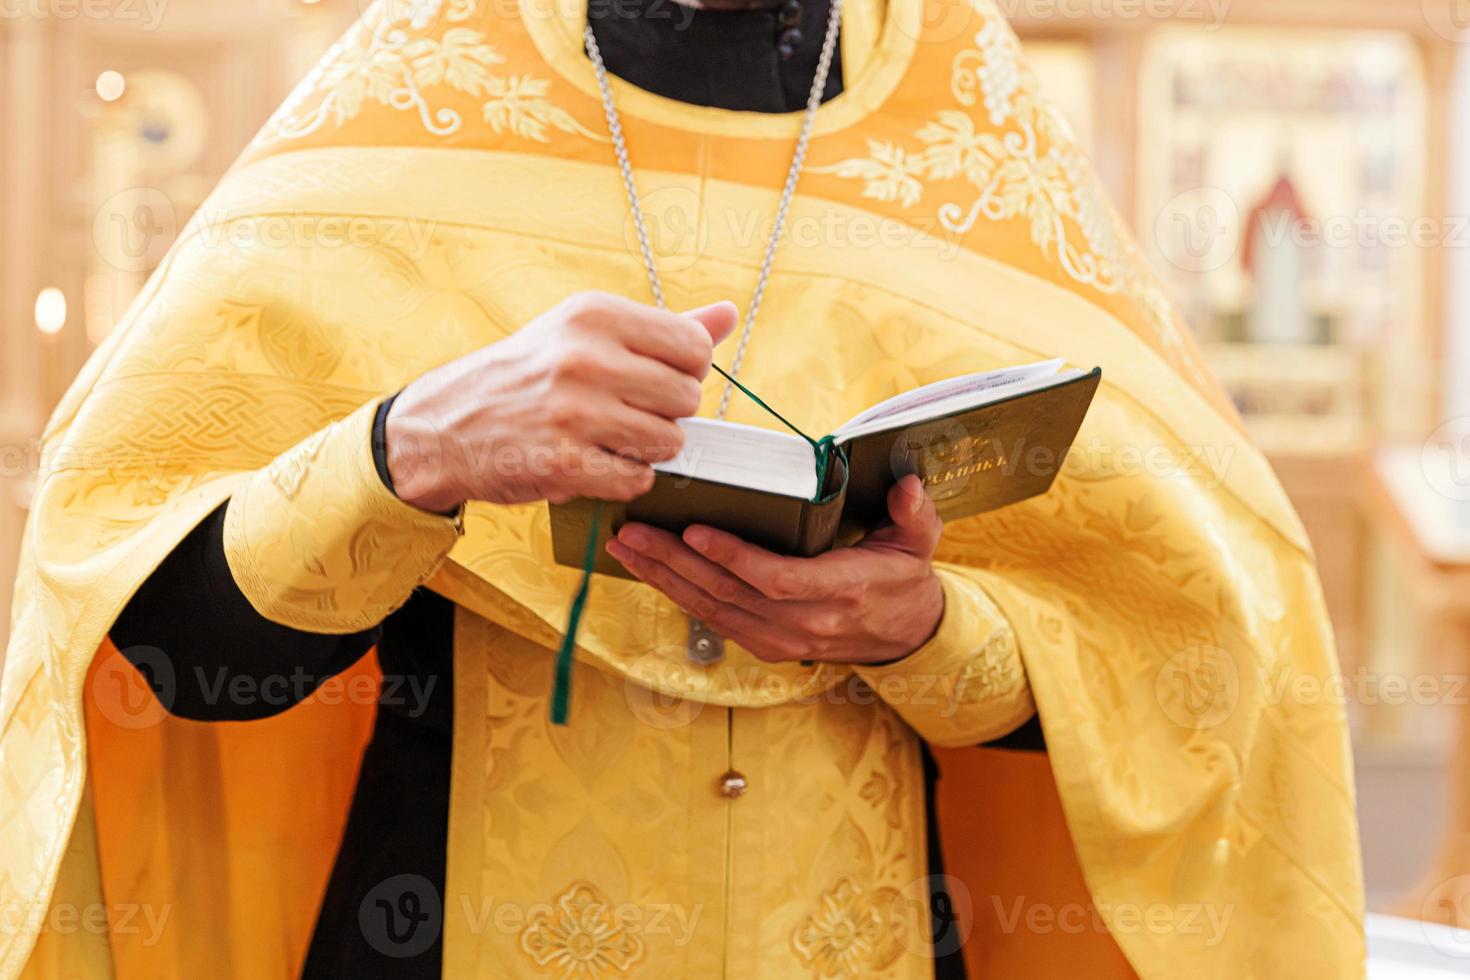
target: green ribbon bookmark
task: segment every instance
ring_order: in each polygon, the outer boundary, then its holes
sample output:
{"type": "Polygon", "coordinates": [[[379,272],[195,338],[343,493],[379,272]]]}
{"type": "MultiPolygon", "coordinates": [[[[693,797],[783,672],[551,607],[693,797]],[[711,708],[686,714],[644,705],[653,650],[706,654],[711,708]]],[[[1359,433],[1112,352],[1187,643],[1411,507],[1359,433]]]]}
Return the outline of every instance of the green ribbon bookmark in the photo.
{"type": "MultiPolygon", "coordinates": [[[[602,508],[600,503],[594,507],[584,555],[581,580],[572,602],[563,639],[556,656],[553,688],[550,707],[550,717],[553,724],[565,725],[568,719],[572,670],[580,621],[586,604],[598,556],[597,552],[602,508]]],[[[812,502],[821,502],[834,447],[834,438],[829,435],[817,441],[811,438],[769,406],[766,402],[717,365],[713,369],[768,413],[811,445],[816,459],[817,473],[817,490],[812,502]]]]}
{"type": "Polygon", "coordinates": [[[762,399],[717,365],[712,365],[713,369],[753,401],[765,411],[811,445],[816,459],[817,471],[817,491],[811,502],[821,502],[834,443],[834,436],[828,435],[819,440],[813,439],[773,409],[762,399]]]}
{"type": "Polygon", "coordinates": [[[550,710],[552,724],[565,725],[568,719],[571,678],[577,634],[590,589],[596,559],[601,519],[602,505],[599,501],[594,507],[584,553],[583,571],[580,585],[573,599],[563,640],[556,657],[553,689],[550,710]]]}

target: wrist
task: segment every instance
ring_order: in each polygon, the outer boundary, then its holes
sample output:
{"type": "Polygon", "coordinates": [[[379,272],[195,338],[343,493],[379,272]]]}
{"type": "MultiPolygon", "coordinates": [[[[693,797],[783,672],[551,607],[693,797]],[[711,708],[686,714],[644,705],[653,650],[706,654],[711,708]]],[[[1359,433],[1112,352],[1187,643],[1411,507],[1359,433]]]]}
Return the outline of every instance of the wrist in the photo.
{"type": "Polygon", "coordinates": [[[451,468],[446,465],[441,435],[436,425],[414,412],[409,389],[405,389],[389,407],[383,427],[383,452],[390,488],[403,502],[432,513],[447,514],[456,511],[466,501],[466,495],[451,481],[451,468]]]}
{"type": "Polygon", "coordinates": [[[938,633],[944,620],[946,597],[942,583],[932,568],[927,578],[910,589],[902,590],[902,607],[912,613],[905,621],[910,627],[907,638],[895,639],[888,644],[889,650],[877,654],[877,658],[858,658],[847,662],[852,666],[878,670],[899,665],[929,645],[938,633]],[[884,655],[896,648],[899,652],[893,655],[884,655]]]}
{"type": "Polygon", "coordinates": [[[931,566],[926,577],[916,591],[917,600],[913,607],[917,612],[912,643],[903,654],[886,663],[895,664],[911,656],[929,644],[937,634],[943,621],[946,608],[946,594],[940,579],[931,566]]]}

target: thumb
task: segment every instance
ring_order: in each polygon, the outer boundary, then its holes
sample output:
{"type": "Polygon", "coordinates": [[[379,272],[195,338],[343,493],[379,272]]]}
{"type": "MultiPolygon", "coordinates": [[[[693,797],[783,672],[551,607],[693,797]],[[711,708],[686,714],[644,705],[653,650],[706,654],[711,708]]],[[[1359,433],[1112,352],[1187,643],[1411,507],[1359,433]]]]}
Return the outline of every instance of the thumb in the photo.
{"type": "Polygon", "coordinates": [[[885,544],[923,558],[931,557],[943,531],[943,522],[939,516],[934,501],[930,498],[918,476],[911,474],[904,477],[889,490],[887,501],[892,525],[887,530],[885,544]]]}
{"type": "Polygon", "coordinates": [[[739,319],[739,310],[733,302],[726,300],[688,311],[683,315],[693,318],[702,324],[709,333],[713,344],[718,345],[734,331],[739,319]]]}

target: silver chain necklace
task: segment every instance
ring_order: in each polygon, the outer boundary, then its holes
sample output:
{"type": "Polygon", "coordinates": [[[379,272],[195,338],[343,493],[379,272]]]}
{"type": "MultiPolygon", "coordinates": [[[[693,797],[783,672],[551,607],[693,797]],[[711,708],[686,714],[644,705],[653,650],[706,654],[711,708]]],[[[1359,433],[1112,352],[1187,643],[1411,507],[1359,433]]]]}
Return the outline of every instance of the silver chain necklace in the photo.
{"type": "MultiPolygon", "coordinates": [[[[821,103],[838,36],[841,14],[841,0],[831,0],[824,40],[790,167],[777,207],[774,227],[766,249],[728,374],[732,378],[738,378],[772,267],[776,250],[783,233],[790,204],[803,167],[816,113],[821,103]]],[[[640,249],[656,304],[662,309],[667,309],[660,277],[657,270],[618,111],[612,95],[608,74],[590,23],[583,32],[586,48],[595,70],[609,132],[634,221],[640,249]]],[[[724,639],[697,619],[690,617],[686,654],[695,663],[709,665],[723,659],[724,639]]],[[[726,381],[715,418],[724,419],[729,407],[734,385],[726,381]]]]}
{"type": "MultiPolygon", "coordinates": [[[[789,171],[777,206],[775,222],[762,262],[729,372],[731,378],[738,378],[772,267],[779,242],[783,234],[791,201],[803,167],[816,113],[821,103],[837,41],[841,16],[841,0],[831,0],[824,39],[789,171]]],[[[595,70],[609,132],[636,228],[640,249],[656,304],[663,309],[667,308],[635,182],[619,114],[612,95],[608,74],[590,24],[584,31],[586,48],[595,70]]],[[[726,381],[715,418],[724,419],[729,408],[734,385],[726,381]]]]}

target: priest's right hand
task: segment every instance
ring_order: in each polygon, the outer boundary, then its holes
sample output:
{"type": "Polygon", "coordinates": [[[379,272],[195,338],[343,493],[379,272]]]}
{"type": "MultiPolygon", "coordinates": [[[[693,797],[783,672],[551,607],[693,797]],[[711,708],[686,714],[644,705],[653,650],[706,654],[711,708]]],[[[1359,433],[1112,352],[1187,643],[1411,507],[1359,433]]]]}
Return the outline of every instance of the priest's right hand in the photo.
{"type": "Polygon", "coordinates": [[[713,346],[730,334],[739,318],[735,306],[727,301],[679,315],[605,293],[581,293],[561,302],[508,338],[458,358],[415,379],[396,398],[386,422],[388,470],[399,498],[428,511],[447,512],[469,499],[509,504],[548,500],[560,503],[577,496],[627,501],[649,490],[655,476],[650,464],[674,457],[684,442],[676,421],[698,411],[702,380],[711,368],[713,346]]]}

